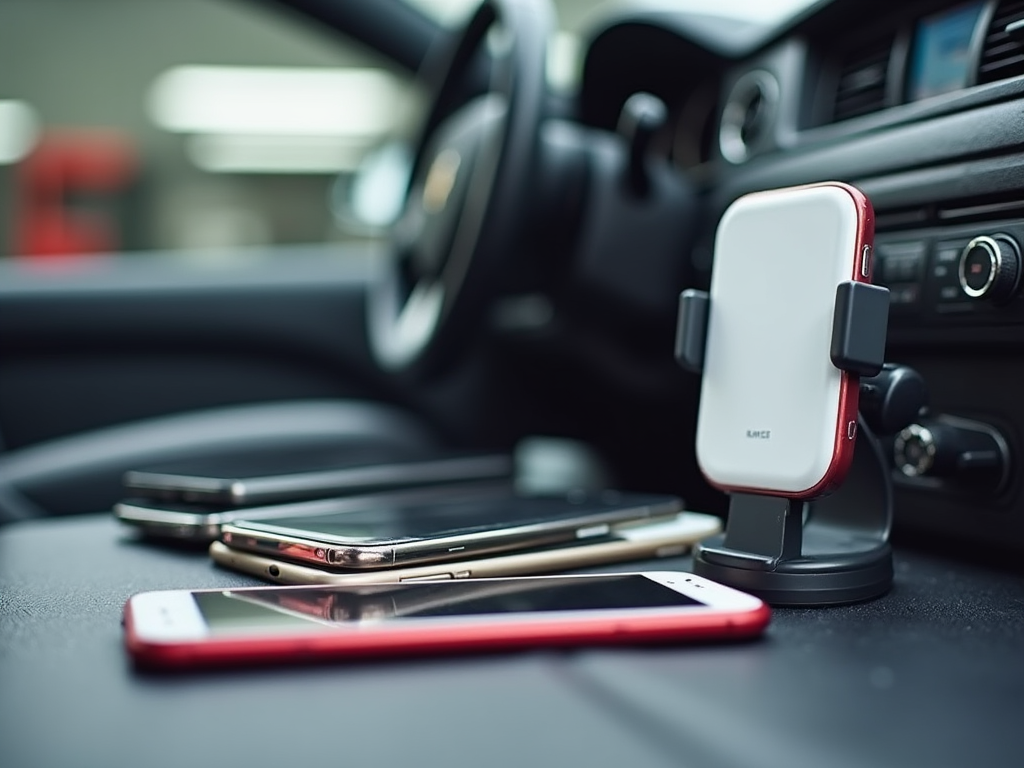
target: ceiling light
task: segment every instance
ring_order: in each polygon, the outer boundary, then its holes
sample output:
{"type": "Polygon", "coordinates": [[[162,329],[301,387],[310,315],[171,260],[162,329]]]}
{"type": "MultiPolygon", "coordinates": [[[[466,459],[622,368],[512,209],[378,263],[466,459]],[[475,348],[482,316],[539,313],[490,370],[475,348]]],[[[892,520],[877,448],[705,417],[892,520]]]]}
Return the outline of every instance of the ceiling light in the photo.
{"type": "Polygon", "coordinates": [[[334,137],[312,136],[299,137],[289,136],[216,135],[189,136],[186,146],[186,152],[193,163],[202,170],[220,173],[290,173],[303,174],[320,173],[331,174],[354,170],[367,150],[363,142],[344,142],[334,137]]]}
{"type": "Polygon", "coordinates": [[[365,68],[284,68],[205,66],[180,66],[167,71],[156,80],[150,90],[148,104],[151,117],[158,126],[173,132],[210,134],[294,136],[343,136],[358,137],[379,135],[393,128],[400,110],[399,88],[394,78],[384,70],[365,68]]]}

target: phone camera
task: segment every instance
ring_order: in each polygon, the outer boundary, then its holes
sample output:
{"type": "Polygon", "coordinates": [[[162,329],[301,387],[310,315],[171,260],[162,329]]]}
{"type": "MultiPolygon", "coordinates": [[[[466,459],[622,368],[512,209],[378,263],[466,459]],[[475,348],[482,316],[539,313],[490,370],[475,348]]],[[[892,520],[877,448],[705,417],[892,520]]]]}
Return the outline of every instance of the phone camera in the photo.
{"type": "Polygon", "coordinates": [[[276,565],[272,565],[268,567],[268,572],[270,576],[274,577],[278,577],[280,574],[280,568],[276,565]]]}

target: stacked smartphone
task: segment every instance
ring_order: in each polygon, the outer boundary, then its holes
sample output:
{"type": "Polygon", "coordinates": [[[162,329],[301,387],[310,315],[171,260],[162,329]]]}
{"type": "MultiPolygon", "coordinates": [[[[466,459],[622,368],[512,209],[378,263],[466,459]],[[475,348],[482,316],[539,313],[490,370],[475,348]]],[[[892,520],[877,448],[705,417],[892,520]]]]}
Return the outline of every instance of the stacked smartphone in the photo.
{"type": "Polygon", "coordinates": [[[168,466],[130,473],[124,480],[134,497],[116,506],[118,517],[152,539],[206,542],[216,564],[289,586],[223,590],[152,592],[133,596],[125,608],[126,647],[141,665],[165,667],[466,650],[518,646],[693,638],[747,637],[761,632],[768,619],[767,608],[754,598],[688,574],[664,573],[536,576],[602,564],[682,554],[694,542],[721,529],[717,517],[682,511],[682,500],[668,495],[575,490],[561,493],[517,492],[510,461],[504,457],[463,455],[414,459],[382,465],[324,466],[331,458],[294,457],[277,461],[168,466]],[[429,478],[417,486],[409,477],[429,478]]]}
{"type": "Polygon", "coordinates": [[[130,472],[124,480],[131,497],[116,506],[117,517],[151,539],[207,543],[215,563],[288,587],[143,593],[130,599],[125,610],[126,644],[137,663],[160,667],[461,650],[543,644],[757,635],[767,622],[767,610],[758,600],[690,575],[667,573],[537,576],[616,562],[682,554],[696,541],[720,530],[717,517],[682,511],[682,500],[670,495],[590,491],[527,493],[516,490],[510,458],[491,455],[407,456],[372,465],[364,454],[356,458],[327,454],[172,465],[130,472]]]}
{"type": "Polygon", "coordinates": [[[314,447],[286,452],[254,451],[236,455],[177,462],[130,471],[124,475],[125,499],[115,506],[116,517],[150,537],[208,543],[219,536],[221,525],[234,520],[280,515],[277,505],[313,500],[351,497],[408,488],[425,488],[511,482],[513,462],[509,455],[433,451],[417,447],[364,444],[325,447],[314,447]]]}
{"type": "Polygon", "coordinates": [[[681,501],[671,496],[620,493],[610,491],[536,495],[521,494],[509,487],[428,489],[278,508],[282,514],[223,524],[220,539],[212,544],[209,552],[216,563],[281,584],[357,584],[422,580],[451,580],[555,572],[601,564],[681,554],[694,542],[720,530],[717,517],[681,511],[681,501]]]}
{"type": "Polygon", "coordinates": [[[124,482],[130,496],[115,506],[116,516],[150,538],[209,543],[212,559],[220,565],[281,584],[359,584],[434,579],[460,579],[556,572],[600,564],[682,554],[694,542],[718,531],[721,523],[713,516],[681,511],[682,502],[674,496],[603,491],[535,494],[516,491],[512,458],[503,455],[331,450],[275,456],[270,454],[163,466],[128,472],[124,482]]]}

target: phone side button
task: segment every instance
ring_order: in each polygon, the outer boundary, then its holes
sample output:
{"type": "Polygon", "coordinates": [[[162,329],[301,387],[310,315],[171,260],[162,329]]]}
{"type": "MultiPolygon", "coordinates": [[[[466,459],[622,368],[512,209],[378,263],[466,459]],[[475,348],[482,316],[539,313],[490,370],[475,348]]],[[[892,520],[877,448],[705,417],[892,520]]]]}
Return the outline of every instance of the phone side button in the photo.
{"type": "Polygon", "coordinates": [[[576,539],[582,539],[607,535],[611,529],[609,524],[598,524],[581,528],[576,530],[576,539]]]}
{"type": "Polygon", "coordinates": [[[451,572],[441,572],[439,573],[412,577],[400,578],[399,582],[417,582],[424,581],[449,580],[455,578],[451,572]]]}
{"type": "Polygon", "coordinates": [[[463,579],[470,578],[473,573],[469,570],[462,570],[454,573],[454,579],[463,579]]]}

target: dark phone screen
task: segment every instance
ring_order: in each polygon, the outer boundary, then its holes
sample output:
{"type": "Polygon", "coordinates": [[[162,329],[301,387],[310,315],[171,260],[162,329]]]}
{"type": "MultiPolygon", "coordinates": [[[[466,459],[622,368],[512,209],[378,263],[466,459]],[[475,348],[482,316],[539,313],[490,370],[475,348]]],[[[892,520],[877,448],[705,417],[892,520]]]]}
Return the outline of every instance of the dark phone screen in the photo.
{"type": "Polygon", "coordinates": [[[541,579],[497,579],[371,585],[355,587],[266,588],[262,589],[192,593],[212,634],[221,635],[320,627],[328,631],[331,626],[409,618],[481,616],[541,612],[700,606],[704,604],[640,575],[630,573],[591,577],[553,577],[541,579]]]}
{"type": "Polygon", "coordinates": [[[377,502],[368,509],[304,517],[261,518],[259,522],[236,522],[235,526],[253,531],[342,544],[382,544],[442,537],[535,524],[558,522],[622,510],[624,519],[635,516],[626,514],[626,510],[635,509],[637,519],[653,513],[672,514],[678,507],[672,497],[623,495],[610,493],[593,496],[522,496],[506,495],[403,504],[377,502]]]}
{"type": "Polygon", "coordinates": [[[350,445],[293,449],[284,454],[279,451],[248,451],[243,454],[174,462],[138,470],[137,474],[155,474],[181,477],[182,482],[197,478],[226,482],[233,480],[281,476],[421,461],[462,458],[470,454],[444,453],[419,448],[390,445],[354,443],[350,445]]]}

